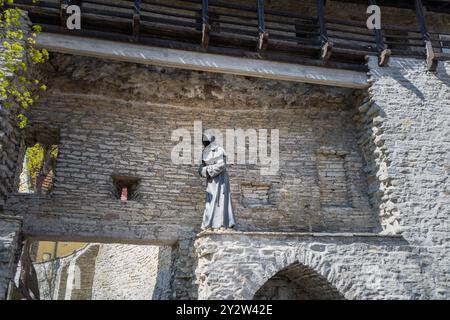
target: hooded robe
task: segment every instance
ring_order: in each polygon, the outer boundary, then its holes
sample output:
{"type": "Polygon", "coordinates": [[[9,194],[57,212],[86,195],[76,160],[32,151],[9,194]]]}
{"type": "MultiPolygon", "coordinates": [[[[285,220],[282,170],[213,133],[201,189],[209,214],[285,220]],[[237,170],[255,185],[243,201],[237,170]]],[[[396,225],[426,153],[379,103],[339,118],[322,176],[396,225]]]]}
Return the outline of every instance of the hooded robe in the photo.
{"type": "Polygon", "coordinates": [[[228,174],[226,170],[226,155],[225,150],[216,143],[213,135],[205,133],[202,140],[211,142],[203,151],[202,156],[202,164],[199,169],[199,174],[203,177],[207,179],[206,202],[202,224],[202,229],[212,228],[217,229],[222,227],[227,228],[233,228],[235,224],[232,208],[230,187],[228,174]]]}

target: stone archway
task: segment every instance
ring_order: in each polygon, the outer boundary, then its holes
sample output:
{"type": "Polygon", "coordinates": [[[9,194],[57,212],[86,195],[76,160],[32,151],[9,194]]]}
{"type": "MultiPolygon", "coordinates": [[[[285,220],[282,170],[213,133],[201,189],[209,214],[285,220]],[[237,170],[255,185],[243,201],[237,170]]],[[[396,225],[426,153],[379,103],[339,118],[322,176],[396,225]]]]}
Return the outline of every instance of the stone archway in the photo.
{"type": "Polygon", "coordinates": [[[341,267],[343,263],[336,254],[325,254],[333,251],[327,249],[326,243],[292,241],[292,235],[282,235],[278,238],[273,235],[269,237],[262,237],[257,234],[238,234],[231,233],[206,235],[196,239],[196,249],[198,260],[195,273],[197,278],[199,299],[268,299],[268,294],[263,292],[270,287],[274,287],[278,283],[284,292],[279,298],[274,294],[272,299],[351,299],[356,297],[354,290],[354,278],[346,276],[345,268],[341,267]]]}
{"type": "Polygon", "coordinates": [[[296,262],[281,270],[264,283],[256,292],[253,298],[255,300],[340,300],[345,299],[343,295],[321,275],[312,269],[306,266],[296,262]]]}

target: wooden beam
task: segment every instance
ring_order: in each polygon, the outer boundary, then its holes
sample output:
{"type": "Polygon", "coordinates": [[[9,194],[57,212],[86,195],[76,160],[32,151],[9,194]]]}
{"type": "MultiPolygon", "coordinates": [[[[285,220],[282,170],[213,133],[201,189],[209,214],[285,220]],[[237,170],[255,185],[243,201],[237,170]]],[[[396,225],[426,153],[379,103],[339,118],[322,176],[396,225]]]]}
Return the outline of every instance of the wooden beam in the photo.
{"type": "Polygon", "coordinates": [[[316,1],[317,5],[317,15],[319,26],[320,35],[321,51],[320,55],[321,59],[326,60],[330,59],[332,52],[333,45],[329,40],[326,27],[325,11],[324,4],[324,0],[318,0],[316,1]]]}
{"type": "Polygon", "coordinates": [[[36,39],[38,48],[44,48],[50,51],[55,52],[115,60],[136,63],[155,65],[185,69],[238,75],[300,82],[350,88],[363,89],[368,87],[366,72],[362,72],[296,64],[255,59],[233,57],[221,55],[156,47],[113,41],[95,39],[83,37],[42,32],[36,39]]]}
{"type": "MultiPolygon", "coordinates": [[[[245,58],[255,58],[304,65],[326,67],[332,68],[367,72],[367,66],[365,66],[365,53],[360,56],[353,56],[343,61],[335,61],[331,60],[325,61],[318,59],[312,55],[317,49],[317,47],[307,51],[298,51],[299,46],[292,45],[297,51],[288,52],[267,51],[260,53],[242,48],[238,48],[218,46],[209,46],[208,48],[208,52],[224,55],[245,58]]],[[[123,42],[133,42],[132,36],[123,34],[83,29],[70,32],[59,26],[40,24],[44,32],[60,34],[68,34],[76,36],[123,42]]],[[[167,47],[173,49],[198,52],[205,52],[202,48],[194,43],[190,43],[182,41],[155,38],[141,35],[138,41],[139,44],[148,46],[167,47]]],[[[278,42],[273,44],[274,48],[278,48],[282,43],[278,42]]],[[[216,39],[220,37],[220,34],[216,34],[216,39]]],[[[286,46],[286,50],[290,49],[286,46]]]]}
{"type": "Polygon", "coordinates": [[[202,0],[202,37],[201,44],[202,48],[207,49],[209,44],[211,27],[209,21],[208,4],[208,0],[202,0]]]}
{"type": "Polygon", "coordinates": [[[264,0],[257,0],[257,8],[258,30],[258,36],[257,51],[264,51],[267,49],[268,43],[268,34],[265,29],[264,7],[264,0]]]}
{"type": "MultiPolygon", "coordinates": [[[[384,38],[382,30],[374,28],[373,30],[375,38],[376,46],[378,54],[378,60],[379,66],[383,67],[388,65],[390,56],[391,56],[391,52],[387,47],[384,41],[384,38]]],[[[369,5],[377,5],[376,0],[369,0],[369,5]]]]}
{"type": "Polygon", "coordinates": [[[134,37],[138,37],[140,30],[140,23],[141,21],[140,16],[141,4],[141,0],[134,0],[134,6],[132,30],[133,34],[134,37]]]}
{"type": "Polygon", "coordinates": [[[416,14],[420,29],[423,41],[425,45],[426,55],[427,69],[430,71],[436,71],[437,65],[438,65],[438,61],[436,58],[433,48],[431,40],[430,35],[427,29],[424,8],[421,0],[415,0],[415,4],[416,14]]]}

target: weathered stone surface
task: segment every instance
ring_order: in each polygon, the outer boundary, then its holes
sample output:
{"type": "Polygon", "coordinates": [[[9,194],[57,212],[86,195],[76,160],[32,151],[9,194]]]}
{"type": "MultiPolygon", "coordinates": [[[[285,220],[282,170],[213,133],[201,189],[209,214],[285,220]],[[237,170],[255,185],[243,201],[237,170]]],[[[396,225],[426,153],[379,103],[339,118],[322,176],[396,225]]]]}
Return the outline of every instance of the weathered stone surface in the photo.
{"type": "Polygon", "coordinates": [[[446,299],[450,293],[447,282],[442,279],[437,286],[432,277],[423,276],[424,265],[441,272],[445,270],[437,263],[432,263],[432,255],[425,249],[410,246],[402,237],[385,236],[339,235],[309,235],[276,233],[272,234],[259,234],[231,232],[205,235],[196,240],[196,251],[198,255],[198,263],[196,271],[200,299],[262,299],[266,298],[339,299],[343,297],[347,299],[446,299]],[[275,283],[290,272],[290,280],[299,282],[291,287],[284,283],[275,283]],[[300,279],[306,279],[315,285],[309,286],[301,283],[300,279]],[[275,289],[286,291],[276,293],[275,289]]]}
{"type": "Polygon", "coordinates": [[[365,157],[371,157],[370,174],[374,185],[373,189],[377,199],[373,202],[379,208],[382,227],[385,233],[402,233],[409,242],[427,246],[448,247],[450,238],[449,234],[443,230],[450,230],[450,222],[448,218],[450,211],[450,199],[449,195],[450,185],[450,163],[448,155],[450,151],[450,112],[448,106],[450,99],[450,78],[448,74],[450,67],[448,63],[440,63],[437,73],[427,72],[424,60],[393,58],[389,68],[378,68],[375,59],[369,59],[370,74],[374,81],[369,91],[371,103],[379,109],[378,116],[370,115],[368,111],[363,116],[367,129],[360,132],[373,141],[363,146],[365,157]]]}
{"type": "MultiPolygon", "coordinates": [[[[49,72],[49,90],[33,108],[33,120],[50,124],[60,129],[61,145],[54,188],[51,196],[16,195],[9,201],[8,209],[11,213],[26,212],[25,232],[31,235],[41,234],[79,238],[156,241],[174,242],[179,239],[192,237],[199,229],[204,202],[204,185],[197,173],[197,164],[177,165],[171,162],[171,151],[177,142],[170,141],[174,129],[183,128],[193,131],[194,121],[202,121],[204,130],[211,127],[222,129],[280,129],[280,169],[275,175],[261,176],[259,166],[251,164],[232,164],[229,169],[233,202],[237,214],[238,226],[241,230],[317,231],[372,231],[378,229],[378,223],[367,197],[366,176],[362,169],[364,165],[355,137],[355,124],[350,120],[355,113],[357,98],[352,90],[302,84],[152,67],[57,55],[51,63],[59,72],[49,72]],[[135,176],[140,179],[140,200],[123,203],[110,196],[111,175],[135,176]],[[270,200],[261,199],[264,205],[250,206],[241,195],[249,191],[246,186],[253,184],[270,185],[270,200]],[[324,168],[317,170],[322,152],[327,152],[326,157],[338,157],[338,171],[324,161],[324,168]],[[328,177],[325,185],[320,184],[318,174],[328,177]],[[333,184],[339,187],[339,191],[332,194],[333,184]],[[344,202],[332,200],[344,195],[344,202]],[[214,96],[212,91],[223,93],[214,96]]],[[[261,196],[258,188],[252,188],[255,200],[261,196]]]]}
{"type": "MultiPolygon", "coordinates": [[[[13,99],[9,99],[11,106],[6,107],[5,100],[0,99],[0,215],[4,210],[4,206],[8,196],[13,192],[17,190],[17,186],[15,181],[17,176],[16,174],[21,165],[17,163],[20,156],[21,131],[18,126],[19,122],[17,117],[23,110],[13,99]]],[[[11,83],[12,83],[17,75],[11,73],[11,69],[7,68],[5,54],[5,50],[3,44],[5,39],[0,37],[0,70],[5,73],[11,83]]],[[[24,13],[20,19],[21,27],[26,35],[31,23],[24,13]]],[[[29,67],[26,75],[33,77],[34,69],[29,67]]],[[[18,63],[19,59],[14,61],[18,63]]],[[[26,59],[24,62],[27,63],[26,59]]]]}
{"type": "Polygon", "coordinates": [[[115,244],[91,244],[67,256],[45,262],[34,264],[39,281],[41,300],[112,300],[125,299],[148,300],[162,300],[172,298],[172,280],[173,274],[172,261],[173,257],[171,247],[165,246],[146,246],[115,244]]]}
{"type": "Polygon", "coordinates": [[[18,258],[18,254],[20,246],[20,240],[22,222],[20,218],[8,216],[0,215],[0,300],[6,299],[9,282],[13,280],[16,269],[18,258]]]}
{"type": "Polygon", "coordinates": [[[95,274],[92,286],[92,298],[95,300],[118,300],[122,299],[139,300],[158,300],[171,298],[172,256],[172,252],[171,247],[163,246],[144,246],[113,244],[101,245],[99,253],[95,262],[95,274]]]}
{"type": "Polygon", "coordinates": [[[17,115],[15,108],[8,108],[3,105],[1,100],[0,103],[0,213],[3,212],[5,203],[8,195],[14,191],[14,186],[16,169],[18,165],[17,160],[18,162],[20,139],[20,133],[15,116],[17,115]]]}
{"type": "MultiPolygon", "coordinates": [[[[375,58],[368,59],[372,87],[366,92],[224,75],[219,75],[56,55],[47,71],[50,90],[33,109],[32,120],[49,124],[61,130],[61,148],[53,194],[45,196],[13,194],[20,136],[13,124],[11,112],[0,106],[0,209],[14,215],[24,215],[24,235],[71,240],[94,240],[173,245],[172,298],[239,299],[287,297],[292,298],[344,297],[348,299],[450,299],[449,219],[450,197],[449,177],[450,127],[449,64],[440,64],[437,73],[426,72],[424,60],[392,58],[389,67],[379,68],[375,58]],[[172,130],[182,127],[191,129],[194,120],[202,120],[205,128],[280,128],[280,174],[262,177],[257,166],[232,165],[229,169],[239,228],[245,233],[207,234],[193,241],[201,220],[204,187],[196,172],[197,165],[174,165],[170,160],[172,130]],[[110,195],[110,177],[115,174],[140,177],[140,200],[122,203],[110,195]],[[310,279],[309,288],[299,285],[301,279],[310,279]],[[380,232],[380,235],[364,235],[355,232],[380,232]],[[310,231],[301,236],[298,231],[310,231]]],[[[20,223],[9,218],[0,221],[0,297],[4,297],[7,282],[11,276],[20,223]]],[[[442,26],[448,21],[441,17],[435,23],[442,26]]],[[[386,20],[397,18],[394,9],[386,20]]],[[[103,282],[107,288],[114,284],[103,282]]]]}
{"type": "MultiPolygon", "coordinates": [[[[379,68],[375,58],[369,60],[370,73],[373,81],[368,96],[364,97],[358,109],[360,113],[355,119],[359,128],[357,138],[366,162],[365,171],[368,175],[370,203],[378,210],[382,231],[378,236],[361,237],[361,235],[308,235],[257,233],[243,233],[207,234],[196,240],[196,251],[199,259],[196,270],[199,298],[218,299],[252,299],[258,290],[256,298],[302,297],[307,298],[327,297],[335,289],[347,299],[449,299],[450,295],[449,216],[450,201],[449,192],[450,113],[448,107],[450,96],[449,64],[440,64],[437,73],[428,73],[423,60],[392,58],[390,67],[379,68]],[[286,281],[285,271],[298,266],[306,267],[313,278],[325,278],[329,287],[322,292],[314,292],[315,286],[304,292],[301,284],[292,288],[286,281]]],[[[295,277],[302,278],[306,272],[296,270],[295,277]]]]}

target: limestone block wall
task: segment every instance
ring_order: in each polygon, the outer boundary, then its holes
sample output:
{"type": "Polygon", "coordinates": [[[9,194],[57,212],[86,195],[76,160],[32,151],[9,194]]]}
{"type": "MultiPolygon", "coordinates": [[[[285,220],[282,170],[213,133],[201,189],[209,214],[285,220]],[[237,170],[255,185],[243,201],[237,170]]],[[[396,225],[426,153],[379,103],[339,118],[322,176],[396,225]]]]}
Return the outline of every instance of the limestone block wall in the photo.
{"type": "Polygon", "coordinates": [[[172,299],[197,299],[198,295],[198,288],[195,282],[194,266],[197,262],[197,255],[194,246],[194,237],[189,239],[180,239],[173,247],[173,286],[172,299]]]}
{"type": "Polygon", "coordinates": [[[6,107],[0,102],[0,214],[4,209],[4,205],[9,194],[15,190],[15,175],[18,165],[18,160],[20,140],[20,132],[15,119],[15,110],[6,107]]]}
{"type": "Polygon", "coordinates": [[[262,286],[255,294],[253,298],[255,300],[338,300],[342,300],[343,297],[338,290],[328,283],[327,279],[317,273],[312,269],[299,263],[294,263],[280,271],[262,286]]]}
{"type": "Polygon", "coordinates": [[[360,93],[352,90],[278,81],[160,68],[86,58],[56,55],[51,63],[57,70],[49,74],[49,90],[33,108],[33,121],[49,123],[61,130],[61,145],[53,192],[50,196],[17,195],[10,200],[8,210],[13,213],[27,212],[26,232],[33,234],[48,234],[63,233],[65,237],[75,234],[93,238],[171,240],[190,237],[199,230],[204,203],[204,181],[197,174],[197,164],[173,164],[170,154],[179,140],[171,141],[173,131],[180,128],[190,130],[192,139],[194,121],[202,121],[203,128],[232,129],[280,129],[280,170],[273,175],[261,175],[260,166],[251,163],[229,165],[233,203],[240,230],[317,231],[372,231],[378,229],[378,221],[369,204],[364,163],[356,139],[356,126],[352,121],[360,93]],[[111,196],[111,175],[138,177],[140,199],[123,203],[111,196]]]}
{"type": "MultiPolygon", "coordinates": [[[[18,163],[20,139],[20,132],[16,122],[17,111],[15,107],[8,108],[4,105],[4,101],[0,100],[0,300],[6,298],[8,283],[12,278],[16,268],[18,253],[14,251],[20,247],[18,241],[20,237],[22,223],[20,218],[5,216],[5,204],[9,195],[15,190],[15,180],[18,163]]],[[[3,40],[0,38],[0,70],[6,72],[4,52],[2,45],[3,40]]]]}
{"type": "Polygon", "coordinates": [[[14,275],[18,259],[21,237],[20,239],[22,222],[20,218],[8,216],[0,215],[0,300],[6,299],[9,282],[14,279],[14,275]]]}
{"type": "MultiPolygon", "coordinates": [[[[21,138],[21,132],[18,127],[18,121],[17,116],[19,113],[19,107],[16,103],[12,103],[11,107],[6,107],[4,101],[0,100],[0,215],[4,210],[4,206],[8,196],[17,189],[15,181],[17,172],[22,167],[17,162],[19,157],[21,138]]],[[[6,73],[6,74],[11,82],[17,75],[11,74],[7,67],[6,69],[5,50],[2,44],[4,40],[0,38],[0,70],[6,73]]],[[[26,14],[23,14],[20,19],[23,31],[26,33],[30,26],[30,22],[26,14]]],[[[29,76],[34,71],[30,71],[31,67],[27,72],[29,76]]]]}
{"type": "Polygon", "coordinates": [[[450,238],[448,232],[450,225],[448,217],[450,210],[450,157],[450,111],[448,107],[450,100],[450,64],[441,62],[436,73],[427,72],[423,60],[394,58],[388,68],[378,68],[374,59],[370,59],[369,63],[372,85],[369,91],[369,101],[359,109],[367,124],[371,125],[366,134],[371,138],[366,144],[371,145],[375,160],[374,167],[375,177],[379,181],[381,197],[379,204],[380,214],[383,228],[388,231],[402,233],[410,242],[427,246],[448,246],[450,238]]]}
{"type": "Polygon", "coordinates": [[[279,294],[276,290],[286,290],[287,286],[268,285],[272,276],[276,278],[292,265],[300,265],[308,268],[318,276],[325,278],[330,286],[348,299],[450,299],[450,239],[448,231],[450,227],[450,181],[449,177],[450,169],[450,111],[448,107],[450,100],[450,65],[441,63],[436,73],[427,72],[424,60],[392,58],[389,67],[379,68],[376,59],[368,59],[372,84],[367,96],[361,103],[354,121],[359,125],[358,141],[366,161],[365,170],[368,174],[370,201],[379,213],[382,232],[377,235],[340,234],[328,235],[323,233],[309,234],[260,234],[256,233],[230,234],[206,234],[195,241],[199,259],[196,270],[199,298],[234,299],[251,299],[262,288],[256,297],[279,294]]]}
{"type": "Polygon", "coordinates": [[[172,289],[173,275],[172,262],[173,258],[171,246],[146,246],[115,244],[90,244],[70,255],[49,261],[34,264],[38,278],[41,300],[116,300],[120,299],[141,300],[164,300],[172,298],[172,289]]]}
{"type": "MultiPolygon", "coordinates": [[[[336,299],[342,296],[347,299],[389,299],[448,298],[450,292],[447,286],[448,282],[435,283],[431,281],[431,274],[424,276],[422,266],[424,260],[430,262],[426,256],[418,258],[418,253],[400,237],[349,235],[326,235],[273,233],[269,235],[264,233],[216,233],[202,236],[195,242],[199,259],[196,270],[199,299],[245,299],[262,298],[258,291],[274,276],[292,266],[299,266],[317,279],[326,279],[326,281],[312,281],[313,287],[295,285],[290,288],[283,286],[287,293],[298,295],[285,298],[313,298],[317,299],[330,298],[336,299]]],[[[293,274],[298,278],[302,278],[306,272],[293,274]]]]}
{"type": "Polygon", "coordinates": [[[92,299],[97,300],[118,300],[122,299],[135,300],[152,300],[169,299],[171,296],[171,265],[172,259],[171,252],[171,248],[166,246],[143,246],[115,244],[101,245],[95,264],[95,273],[92,288],[92,299]]]}

